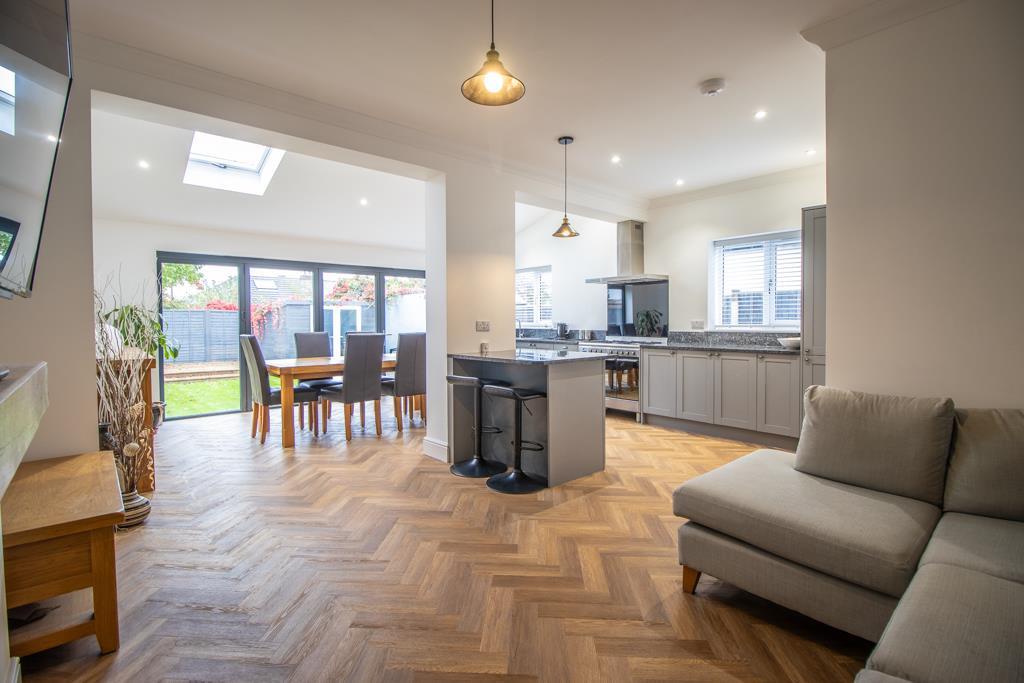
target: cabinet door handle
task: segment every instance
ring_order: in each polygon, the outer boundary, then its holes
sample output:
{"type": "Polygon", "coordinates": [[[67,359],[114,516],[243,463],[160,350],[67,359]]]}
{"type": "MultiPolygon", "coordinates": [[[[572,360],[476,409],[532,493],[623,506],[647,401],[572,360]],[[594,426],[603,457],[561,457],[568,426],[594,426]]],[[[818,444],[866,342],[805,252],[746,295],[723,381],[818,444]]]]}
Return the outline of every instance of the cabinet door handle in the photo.
{"type": "Polygon", "coordinates": [[[762,354],[760,354],[756,357],[760,360],[764,360],[765,356],[762,354]]]}
{"type": "Polygon", "coordinates": [[[811,363],[811,359],[812,358],[808,357],[804,359],[806,364],[810,364],[811,363]]]}

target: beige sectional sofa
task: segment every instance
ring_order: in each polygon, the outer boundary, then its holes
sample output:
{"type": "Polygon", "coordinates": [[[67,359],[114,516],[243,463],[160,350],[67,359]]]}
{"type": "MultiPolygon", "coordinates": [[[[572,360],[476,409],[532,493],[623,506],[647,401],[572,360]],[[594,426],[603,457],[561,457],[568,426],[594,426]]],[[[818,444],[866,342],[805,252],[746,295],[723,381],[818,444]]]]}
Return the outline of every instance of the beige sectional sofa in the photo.
{"type": "Polygon", "coordinates": [[[908,680],[923,683],[953,681],[1024,681],[1024,410],[955,410],[951,400],[880,396],[812,386],[804,397],[805,417],[797,454],[762,449],[681,485],[674,494],[674,512],[690,520],[679,528],[679,555],[685,591],[692,592],[704,572],[833,626],[878,643],[857,681],[861,683],[908,680]]]}

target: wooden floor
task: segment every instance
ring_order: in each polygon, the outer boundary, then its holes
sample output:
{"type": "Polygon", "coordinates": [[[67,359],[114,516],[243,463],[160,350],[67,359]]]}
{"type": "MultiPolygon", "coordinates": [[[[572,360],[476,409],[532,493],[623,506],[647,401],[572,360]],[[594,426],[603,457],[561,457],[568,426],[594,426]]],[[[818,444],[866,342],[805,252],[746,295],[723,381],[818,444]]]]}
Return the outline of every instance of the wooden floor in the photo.
{"type": "Polygon", "coordinates": [[[147,681],[364,681],[624,681],[683,680],[850,681],[869,651],[870,645],[704,576],[694,597],[681,594],[670,493],[679,483],[750,451],[750,446],[643,426],[623,417],[609,417],[607,471],[530,497],[491,493],[480,480],[453,478],[444,465],[420,455],[422,428],[397,434],[387,412],[383,439],[358,431],[346,446],[338,418],[325,438],[300,432],[294,452],[281,452],[277,412],[270,438],[263,448],[248,437],[249,415],[231,415],[167,423],[158,434],[158,485],[147,525],[117,535],[121,625],[121,651],[101,658],[93,638],[28,657],[23,663],[25,681],[118,680],[147,681]]]}

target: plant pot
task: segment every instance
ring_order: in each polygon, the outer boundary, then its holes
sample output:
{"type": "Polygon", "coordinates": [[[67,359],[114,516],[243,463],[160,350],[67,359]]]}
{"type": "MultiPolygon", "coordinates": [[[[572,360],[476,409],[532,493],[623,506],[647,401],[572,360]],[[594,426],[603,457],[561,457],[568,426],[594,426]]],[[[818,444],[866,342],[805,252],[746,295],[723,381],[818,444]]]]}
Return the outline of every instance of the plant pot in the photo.
{"type": "Polygon", "coordinates": [[[118,528],[125,529],[133,527],[144,523],[151,511],[151,503],[147,498],[141,495],[134,488],[130,491],[122,494],[122,498],[125,511],[125,519],[122,523],[118,524],[118,528]]]}

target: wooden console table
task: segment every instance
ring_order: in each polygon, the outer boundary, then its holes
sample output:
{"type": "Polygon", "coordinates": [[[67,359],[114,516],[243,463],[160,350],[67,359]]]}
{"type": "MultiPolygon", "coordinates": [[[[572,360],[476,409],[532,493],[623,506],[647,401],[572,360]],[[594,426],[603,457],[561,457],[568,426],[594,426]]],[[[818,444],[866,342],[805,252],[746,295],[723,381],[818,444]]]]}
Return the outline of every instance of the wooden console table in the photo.
{"type": "Polygon", "coordinates": [[[18,469],[2,501],[3,552],[7,607],[12,608],[35,602],[56,608],[44,618],[10,632],[11,656],[24,656],[90,635],[96,635],[102,653],[118,650],[119,644],[114,537],[114,526],[125,518],[112,452],[106,451],[49,460],[25,462],[18,469]],[[73,593],[91,587],[93,611],[76,611],[73,593]]]}

